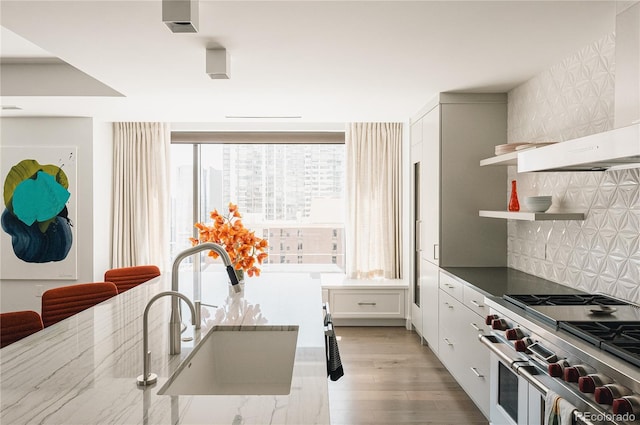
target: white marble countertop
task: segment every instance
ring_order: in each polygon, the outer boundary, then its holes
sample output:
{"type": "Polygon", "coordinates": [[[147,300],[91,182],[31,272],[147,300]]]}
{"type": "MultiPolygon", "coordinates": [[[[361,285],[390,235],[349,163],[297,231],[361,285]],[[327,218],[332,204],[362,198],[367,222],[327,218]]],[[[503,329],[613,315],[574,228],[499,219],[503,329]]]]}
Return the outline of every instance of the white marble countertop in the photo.
{"type": "MultiPolygon", "coordinates": [[[[183,342],[181,355],[168,355],[168,322],[171,300],[164,296],[152,306],[149,313],[149,348],[152,354],[150,370],[159,376],[157,383],[145,389],[136,386],[136,377],[142,374],[142,315],[147,301],[157,293],[171,289],[170,277],[166,274],[0,350],[0,424],[58,424],[62,425],[107,424],[296,424],[330,424],[320,281],[302,273],[265,274],[259,278],[248,278],[243,297],[229,297],[226,280],[222,273],[203,273],[202,303],[218,304],[220,308],[203,308],[203,319],[205,323],[192,342],[183,342]],[[161,396],[156,393],[211,326],[220,326],[299,325],[299,332],[290,394],[273,396],[161,396]]],[[[192,273],[181,274],[180,291],[189,296],[193,293],[192,273]]],[[[183,308],[184,320],[189,324],[187,310],[183,308]]],[[[194,332],[190,325],[184,335],[194,332]]]]}

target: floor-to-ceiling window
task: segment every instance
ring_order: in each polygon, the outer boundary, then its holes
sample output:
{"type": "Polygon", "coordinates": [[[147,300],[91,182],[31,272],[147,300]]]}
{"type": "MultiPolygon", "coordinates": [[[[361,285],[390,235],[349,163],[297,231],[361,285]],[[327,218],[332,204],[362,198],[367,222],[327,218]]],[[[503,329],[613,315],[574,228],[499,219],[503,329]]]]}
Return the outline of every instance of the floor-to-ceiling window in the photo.
{"type": "MultiPolygon", "coordinates": [[[[344,271],[344,143],[253,143],[249,144],[217,143],[178,143],[171,146],[172,185],[171,256],[190,246],[189,237],[194,236],[194,221],[208,222],[210,213],[214,208],[223,214],[231,202],[238,205],[244,225],[269,242],[268,256],[261,271],[344,271]]],[[[185,260],[184,267],[191,267],[191,262],[185,260]]]]}

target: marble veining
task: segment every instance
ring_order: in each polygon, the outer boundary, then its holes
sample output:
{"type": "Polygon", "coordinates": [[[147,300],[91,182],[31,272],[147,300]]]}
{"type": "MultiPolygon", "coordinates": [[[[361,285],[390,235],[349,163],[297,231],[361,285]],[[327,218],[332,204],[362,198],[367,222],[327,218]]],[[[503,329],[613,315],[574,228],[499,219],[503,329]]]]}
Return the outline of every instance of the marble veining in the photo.
{"type": "MultiPolygon", "coordinates": [[[[203,302],[218,304],[219,308],[203,307],[203,327],[197,332],[190,325],[183,336],[192,335],[195,341],[183,342],[181,355],[169,356],[168,327],[170,298],[162,299],[153,305],[149,314],[149,348],[151,352],[151,370],[159,376],[157,384],[141,390],[136,384],[136,378],[142,371],[142,313],[147,302],[154,294],[171,289],[170,276],[164,275],[0,350],[0,392],[1,400],[0,423],[16,425],[23,424],[245,424],[329,424],[328,391],[322,318],[320,282],[304,274],[279,278],[273,275],[248,280],[243,296],[229,296],[223,274],[211,273],[203,287],[203,302]],[[261,326],[286,329],[297,324],[299,328],[290,394],[273,396],[159,396],[157,392],[206,333],[215,327],[241,330],[261,326]]],[[[191,297],[189,275],[182,277],[180,291],[191,297]]]]}

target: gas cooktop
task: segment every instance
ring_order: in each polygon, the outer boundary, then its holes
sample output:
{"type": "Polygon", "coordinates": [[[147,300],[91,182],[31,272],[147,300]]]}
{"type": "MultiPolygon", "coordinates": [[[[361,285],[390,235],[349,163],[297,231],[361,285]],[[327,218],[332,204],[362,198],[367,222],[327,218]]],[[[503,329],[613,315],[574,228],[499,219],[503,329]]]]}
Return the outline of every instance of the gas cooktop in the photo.
{"type": "Polygon", "coordinates": [[[621,305],[626,305],[630,304],[605,295],[597,294],[572,294],[532,295],[505,295],[504,298],[510,302],[526,309],[527,306],[563,306],[586,305],[604,305],[608,306],[621,305]]]}
{"type": "Polygon", "coordinates": [[[569,322],[560,322],[560,328],[565,330],[586,341],[639,367],[640,367],[640,321],[634,322],[625,321],[623,322],[614,321],[598,322],[569,322]]]}
{"type": "Polygon", "coordinates": [[[601,294],[573,294],[563,295],[555,294],[553,295],[505,295],[504,299],[521,308],[547,323],[557,327],[562,321],[583,321],[587,322],[594,321],[640,321],[640,309],[625,301],[620,300],[601,294]]]}

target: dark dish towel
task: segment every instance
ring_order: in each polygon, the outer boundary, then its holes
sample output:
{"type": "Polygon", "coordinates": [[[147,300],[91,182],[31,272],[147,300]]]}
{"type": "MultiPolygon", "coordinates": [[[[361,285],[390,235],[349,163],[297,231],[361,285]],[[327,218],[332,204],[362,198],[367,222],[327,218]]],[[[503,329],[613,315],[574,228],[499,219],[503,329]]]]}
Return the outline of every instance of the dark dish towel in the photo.
{"type": "MultiPolygon", "coordinates": [[[[336,336],[332,329],[330,334],[325,334],[325,343],[327,362],[327,374],[333,382],[335,381],[344,375],[343,367],[341,361],[336,336]]],[[[327,326],[331,323],[332,325],[332,319],[330,314],[326,314],[324,320],[324,325],[327,326]]]]}
{"type": "Polygon", "coordinates": [[[340,357],[337,341],[335,335],[327,335],[325,339],[326,339],[327,360],[327,371],[328,375],[333,382],[337,380],[344,375],[344,372],[340,357]]]}

